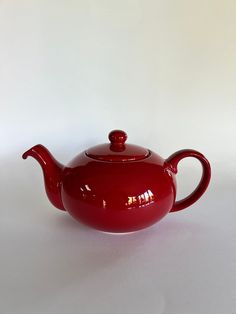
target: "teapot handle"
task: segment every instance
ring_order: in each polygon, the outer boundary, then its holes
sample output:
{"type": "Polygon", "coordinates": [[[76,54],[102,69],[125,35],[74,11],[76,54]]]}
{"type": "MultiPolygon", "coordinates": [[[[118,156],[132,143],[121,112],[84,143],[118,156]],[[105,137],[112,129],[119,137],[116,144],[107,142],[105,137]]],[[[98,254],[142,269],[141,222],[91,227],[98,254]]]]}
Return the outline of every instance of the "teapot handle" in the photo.
{"type": "Polygon", "coordinates": [[[193,157],[197,159],[201,162],[202,166],[202,171],[203,169],[202,176],[200,182],[193,192],[188,196],[181,200],[175,202],[171,210],[171,212],[173,212],[181,210],[191,205],[197,201],[203,194],[206,190],[210,181],[211,175],[211,168],[208,160],[199,152],[194,150],[185,149],[183,150],[178,151],[170,156],[166,161],[172,172],[176,173],[177,175],[177,166],[180,161],[184,158],[189,157],[193,157]]]}

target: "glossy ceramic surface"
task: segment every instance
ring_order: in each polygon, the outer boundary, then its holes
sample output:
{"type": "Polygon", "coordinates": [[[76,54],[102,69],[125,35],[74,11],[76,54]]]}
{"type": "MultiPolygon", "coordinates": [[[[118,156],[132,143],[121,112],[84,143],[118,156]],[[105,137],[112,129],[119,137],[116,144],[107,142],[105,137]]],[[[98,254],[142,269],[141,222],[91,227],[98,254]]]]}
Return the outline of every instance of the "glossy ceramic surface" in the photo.
{"type": "Polygon", "coordinates": [[[198,200],[205,191],[209,183],[211,172],[209,162],[201,153],[193,150],[182,150],[175,153],[165,160],[155,153],[136,145],[126,144],[127,137],[126,133],[120,130],[114,130],[109,135],[110,143],[96,146],[89,149],[75,157],[68,165],[64,166],[55,160],[48,150],[43,145],[36,145],[22,155],[24,159],[31,155],[40,163],[44,173],[45,186],[48,197],[54,206],[68,212],[76,219],[96,229],[111,232],[128,232],[138,230],[150,226],[164,217],[167,213],[184,209],[198,200]],[[175,203],[176,193],[176,183],[177,165],[181,159],[191,157],[197,158],[201,162],[203,171],[201,181],[195,190],[188,197],[175,203]]]}

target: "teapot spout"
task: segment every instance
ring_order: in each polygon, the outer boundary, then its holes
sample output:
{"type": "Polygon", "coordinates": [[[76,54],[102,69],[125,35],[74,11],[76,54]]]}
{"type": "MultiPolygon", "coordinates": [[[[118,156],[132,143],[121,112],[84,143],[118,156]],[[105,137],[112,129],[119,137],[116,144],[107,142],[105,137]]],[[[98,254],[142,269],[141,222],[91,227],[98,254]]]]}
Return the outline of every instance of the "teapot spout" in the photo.
{"type": "Polygon", "coordinates": [[[38,144],[27,151],[22,155],[22,158],[25,159],[29,156],[33,157],[38,161],[42,168],[44,176],[45,189],[48,197],[51,203],[56,207],[61,210],[65,210],[61,198],[61,185],[62,171],[64,166],[57,161],[48,150],[42,145],[38,144]]]}

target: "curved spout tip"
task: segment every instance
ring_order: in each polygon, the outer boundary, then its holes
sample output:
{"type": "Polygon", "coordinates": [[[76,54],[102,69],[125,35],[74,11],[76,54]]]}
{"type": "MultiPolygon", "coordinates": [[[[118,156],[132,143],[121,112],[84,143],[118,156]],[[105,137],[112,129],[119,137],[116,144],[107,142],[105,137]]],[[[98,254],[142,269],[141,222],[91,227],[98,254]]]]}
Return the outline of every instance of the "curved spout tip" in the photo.
{"type": "Polygon", "coordinates": [[[22,154],[22,158],[25,159],[27,159],[28,155],[29,157],[30,151],[29,149],[27,152],[26,150],[26,152],[22,154]]]}
{"type": "Polygon", "coordinates": [[[39,144],[38,144],[34,146],[22,154],[22,158],[25,159],[27,159],[28,156],[32,156],[33,158],[33,156],[36,152],[36,150],[40,148],[40,149],[44,148],[43,145],[39,144]]]}

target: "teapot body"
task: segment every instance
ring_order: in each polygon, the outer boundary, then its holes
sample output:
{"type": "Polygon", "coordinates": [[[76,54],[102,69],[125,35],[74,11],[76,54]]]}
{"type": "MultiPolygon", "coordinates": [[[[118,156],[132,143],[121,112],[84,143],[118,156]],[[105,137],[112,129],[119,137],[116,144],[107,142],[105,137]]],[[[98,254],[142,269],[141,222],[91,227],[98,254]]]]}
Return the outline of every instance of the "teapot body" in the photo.
{"type": "Polygon", "coordinates": [[[72,160],[63,170],[61,186],[61,195],[64,208],[68,212],[77,220],[94,228],[109,232],[129,232],[145,228],[155,223],[165,216],[172,208],[175,201],[176,191],[175,175],[161,157],[152,152],[147,158],[140,160],[129,162],[106,162],[89,158],[85,153],[82,153],[72,160]]]}

